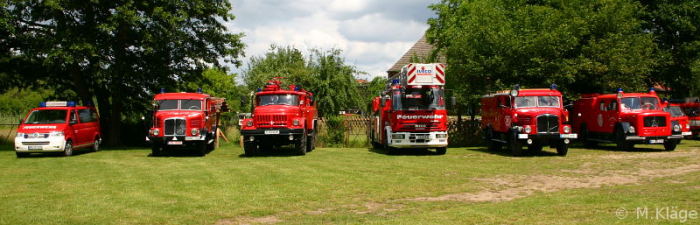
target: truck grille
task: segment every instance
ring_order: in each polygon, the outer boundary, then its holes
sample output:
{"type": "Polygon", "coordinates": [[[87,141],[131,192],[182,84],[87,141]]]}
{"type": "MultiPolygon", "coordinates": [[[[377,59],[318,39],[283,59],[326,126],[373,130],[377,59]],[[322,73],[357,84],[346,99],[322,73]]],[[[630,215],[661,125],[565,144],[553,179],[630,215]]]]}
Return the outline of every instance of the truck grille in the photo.
{"type": "Polygon", "coordinates": [[[50,143],[48,142],[22,142],[23,145],[30,145],[34,146],[39,145],[47,145],[50,143]]]}
{"type": "Polygon", "coordinates": [[[186,124],[186,120],[184,119],[179,118],[175,118],[173,119],[166,119],[164,123],[164,135],[169,136],[181,136],[185,135],[186,124]]]}
{"type": "Polygon", "coordinates": [[[256,123],[257,126],[286,126],[288,121],[286,115],[255,115],[254,119],[256,123]]]}
{"type": "Polygon", "coordinates": [[[665,127],[666,125],[666,118],[662,116],[647,116],[649,117],[644,117],[644,127],[665,127]]]}
{"type": "Polygon", "coordinates": [[[537,132],[540,133],[559,133],[559,124],[558,117],[554,115],[542,115],[537,117],[537,132]]]}

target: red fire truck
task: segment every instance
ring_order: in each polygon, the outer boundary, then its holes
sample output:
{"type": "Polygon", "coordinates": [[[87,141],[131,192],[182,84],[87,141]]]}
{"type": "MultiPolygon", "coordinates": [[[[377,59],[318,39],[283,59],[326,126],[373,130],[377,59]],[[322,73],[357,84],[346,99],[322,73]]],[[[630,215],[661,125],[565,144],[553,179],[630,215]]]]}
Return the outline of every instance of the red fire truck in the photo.
{"type": "Polygon", "coordinates": [[[680,104],[681,107],[686,115],[688,116],[690,129],[692,133],[692,136],[696,136],[694,137],[700,136],[700,102],[686,102],[688,103],[684,103],[680,104]]]}
{"type": "Polygon", "coordinates": [[[300,85],[289,85],[287,90],[281,87],[281,77],[277,77],[268,82],[264,88],[255,93],[253,101],[252,118],[243,119],[242,123],[241,132],[244,142],[244,151],[246,156],[256,155],[264,151],[279,147],[283,145],[294,144],[296,154],[303,155],[315,149],[317,114],[316,103],[311,92],[304,90],[300,85]]]}
{"type": "Polygon", "coordinates": [[[372,142],[375,147],[383,147],[393,152],[398,148],[435,148],[438,154],[445,154],[448,143],[447,123],[448,119],[444,96],[445,74],[445,65],[436,63],[428,64],[421,64],[413,63],[404,66],[398,74],[390,78],[390,82],[382,95],[373,99],[372,112],[373,121],[370,136],[372,142]]]}
{"type": "Polygon", "coordinates": [[[204,155],[215,148],[215,144],[219,122],[220,113],[228,110],[224,98],[212,97],[201,92],[201,88],[197,93],[166,93],[163,88],[160,94],[154,95],[154,105],[153,122],[146,139],[152,146],[152,155],[157,156],[170,149],[181,149],[194,148],[199,155],[204,155]]]}
{"type": "Polygon", "coordinates": [[[685,115],[685,114],[682,109],[678,103],[674,103],[664,102],[664,105],[663,110],[670,113],[671,119],[672,120],[674,124],[678,124],[681,126],[682,134],[683,137],[690,137],[692,134],[689,122],[689,117],[685,115]]]}
{"type": "Polygon", "coordinates": [[[658,97],[653,89],[648,93],[624,93],[620,88],[617,94],[585,94],[574,104],[572,117],[574,130],[578,132],[586,145],[591,146],[596,142],[615,142],[618,149],[633,149],[635,144],[663,144],[666,150],[674,150],[682,136],[682,128],[678,121],[672,121],[669,113],[663,111],[658,97]]]}
{"type": "Polygon", "coordinates": [[[527,145],[529,151],[538,152],[542,150],[543,146],[550,146],[557,149],[557,154],[563,156],[567,154],[570,141],[577,138],[577,134],[573,133],[571,127],[568,123],[568,111],[563,108],[562,94],[556,88],[555,84],[549,89],[521,89],[516,85],[512,90],[499,92],[483,96],[481,100],[481,114],[482,118],[481,125],[486,139],[491,150],[499,150],[503,144],[507,145],[512,154],[518,156],[523,154],[523,145],[527,145]]]}
{"type": "Polygon", "coordinates": [[[71,101],[53,101],[51,102],[42,102],[38,108],[32,109],[20,123],[15,140],[15,149],[17,157],[23,157],[31,153],[40,153],[59,152],[66,156],[72,155],[74,150],[81,149],[90,149],[98,152],[101,141],[101,135],[99,119],[97,112],[93,106],[76,106],[76,103],[71,101]]]}

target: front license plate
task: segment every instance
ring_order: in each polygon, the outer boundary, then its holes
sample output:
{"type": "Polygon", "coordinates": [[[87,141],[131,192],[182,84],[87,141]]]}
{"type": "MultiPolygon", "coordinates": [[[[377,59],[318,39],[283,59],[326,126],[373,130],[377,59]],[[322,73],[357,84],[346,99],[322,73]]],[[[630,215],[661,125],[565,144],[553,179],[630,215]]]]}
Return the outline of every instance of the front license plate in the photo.
{"type": "Polygon", "coordinates": [[[662,139],[656,139],[652,140],[649,140],[649,143],[652,144],[660,144],[664,143],[664,140],[662,139]]]}
{"type": "Polygon", "coordinates": [[[28,150],[43,150],[42,146],[28,146],[28,150]]]}
{"type": "Polygon", "coordinates": [[[278,130],[265,130],[264,134],[265,133],[267,135],[279,134],[281,132],[278,130]]]}
{"type": "Polygon", "coordinates": [[[181,141],[170,141],[169,140],[168,145],[181,145],[184,143],[181,141]]]}
{"type": "Polygon", "coordinates": [[[577,138],[577,134],[562,134],[561,133],[560,138],[575,139],[577,138]]]}

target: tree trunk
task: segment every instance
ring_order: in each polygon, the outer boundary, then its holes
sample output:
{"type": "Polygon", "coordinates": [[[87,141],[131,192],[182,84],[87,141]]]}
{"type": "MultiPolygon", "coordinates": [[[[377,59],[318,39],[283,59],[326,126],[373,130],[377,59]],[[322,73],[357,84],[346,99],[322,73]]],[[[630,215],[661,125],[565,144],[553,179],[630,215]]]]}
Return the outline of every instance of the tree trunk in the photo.
{"type": "Polygon", "coordinates": [[[121,92],[122,91],[118,90],[113,91],[111,96],[112,104],[110,119],[109,124],[109,131],[108,135],[109,139],[108,144],[114,146],[120,145],[121,141],[121,132],[120,134],[121,126],[121,117],[123,109],[123,103],[121,97],[121,92]]]}

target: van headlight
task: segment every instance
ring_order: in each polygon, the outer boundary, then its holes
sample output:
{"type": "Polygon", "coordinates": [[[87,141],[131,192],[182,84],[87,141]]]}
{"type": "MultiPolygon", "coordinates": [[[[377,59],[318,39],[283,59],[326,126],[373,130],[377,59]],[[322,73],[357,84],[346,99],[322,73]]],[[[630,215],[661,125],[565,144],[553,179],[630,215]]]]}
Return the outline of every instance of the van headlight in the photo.
{"type": "Polygon", "coordinates": [[[64,135],[65,134],[61,131],[54,131],[50,132],[49,136],[54,137],[63,137],[64,135]]]}
{"type": "Polygon", "coordinates": [[[25,133],[19,133],[19,131],[16,135],[16,137],[24,137],[25,133]]]}

